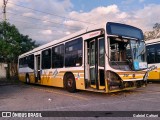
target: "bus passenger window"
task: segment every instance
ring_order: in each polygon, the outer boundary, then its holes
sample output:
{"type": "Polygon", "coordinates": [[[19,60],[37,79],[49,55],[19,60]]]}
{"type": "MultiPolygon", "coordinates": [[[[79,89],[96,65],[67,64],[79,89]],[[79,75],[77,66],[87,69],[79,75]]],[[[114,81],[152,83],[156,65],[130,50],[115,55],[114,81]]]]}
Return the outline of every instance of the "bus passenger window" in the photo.
{"type": "Polygon", "coordinates": [[[156,56],[156,63],[160,63],[160,48],[158,51],[157,49],[156,56]]]}
{"type": "Polygon", "coordinates": [[[81,66],[82,64],[82,38],[78,38],[78,39],[68,42],[65,44],[65,66],[68,67],[72,67],[81,66]]]}
{"type": "Polygon", "coordinates": [[[47,50],[42,51],[42,69],[50,69],[51,67],[51,49],[47,49],[47,50]]]}
{"type": "Polygon", "coordinates": [[[28,55],[28,62],[27,60],[28,66],[29,68],[34,69],[34,55],[30,55],[29,57],[28,55]]]}
{"type": "Polygon", "coordinates": [[[147,52],[149,53],[147,53],[148,59],[148,63],[155,63],[155,47],[154,49],[152,45],[152,48],[149,48],[147,52]]]}
{"type": "Polygon", "coordinates": [[[60,46],[53,47],[52,50],[52,68],[62,68],[64,63],[64,45],[58,45],[60,46]]]}
{"type": "Polygon", "coordinates": [[[22,68],[23,66],[23,58],[20,58],[19,61],[19,68],[22,68]]]}

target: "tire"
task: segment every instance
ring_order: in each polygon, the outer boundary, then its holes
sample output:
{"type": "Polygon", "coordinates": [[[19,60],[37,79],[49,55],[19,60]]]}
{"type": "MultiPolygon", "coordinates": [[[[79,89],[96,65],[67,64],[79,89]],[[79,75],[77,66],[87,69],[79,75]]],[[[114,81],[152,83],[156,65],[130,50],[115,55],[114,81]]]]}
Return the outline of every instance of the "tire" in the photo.
{"type": "Polygon", "coordinates": [[[75,78],[73,74],[72,73],[68,73],[65,78],[65,87],[67,90],[68,91],[72,93],[76,92],[76,87],[75,78]]]}
{"type": "Polygon", "coordinates": [[[29,75],[26,75],[26,83],[29,84],[30,82],[29,75]]]}

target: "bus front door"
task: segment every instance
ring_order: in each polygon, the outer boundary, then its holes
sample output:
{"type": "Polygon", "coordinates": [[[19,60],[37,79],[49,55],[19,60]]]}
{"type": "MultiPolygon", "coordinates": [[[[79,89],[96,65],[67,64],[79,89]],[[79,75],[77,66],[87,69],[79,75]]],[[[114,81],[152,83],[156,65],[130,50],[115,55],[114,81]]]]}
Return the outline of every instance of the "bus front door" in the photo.
{"type": "Polygon", "coordinates": [[[104,47],[105,45],[104,41],[104,37],[97,37],[99,38],[91,39],[85,42],[85,76],[86,84],[86,88],[90,88],[100,90],[105,90],[105,82],[104,75],[105,53],[104,47]]]}
{"type": "Polygon", "coordinates": [[[41,76],[40,69],[40,55],[36,55],[35,58],[35,80],[36,84],[38,81],[39,83],[41,78],[40,74],[41,76]]]}
{"type": "Polygon", "coordinates": [[[96,42],[97,41],[93,40],[89,42],[89,69],[90,79],[90,83],[92,88],[97,88],[98,87],[97,76],[97,72],[96,65],[97,67],[96,62],[96,42]]]}

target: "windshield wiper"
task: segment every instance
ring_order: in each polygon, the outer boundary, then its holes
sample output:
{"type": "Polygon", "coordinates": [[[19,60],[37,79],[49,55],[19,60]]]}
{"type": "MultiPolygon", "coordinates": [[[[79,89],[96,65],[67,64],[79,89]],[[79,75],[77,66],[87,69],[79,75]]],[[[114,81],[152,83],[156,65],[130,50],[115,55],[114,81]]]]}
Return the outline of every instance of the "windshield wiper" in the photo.
{"type": "Polygon", "coordinates": [[[143,54],[144,50],[142,50],[137,57],[137,60],[139,56],[143,55],[142,52],[143,54]]]}

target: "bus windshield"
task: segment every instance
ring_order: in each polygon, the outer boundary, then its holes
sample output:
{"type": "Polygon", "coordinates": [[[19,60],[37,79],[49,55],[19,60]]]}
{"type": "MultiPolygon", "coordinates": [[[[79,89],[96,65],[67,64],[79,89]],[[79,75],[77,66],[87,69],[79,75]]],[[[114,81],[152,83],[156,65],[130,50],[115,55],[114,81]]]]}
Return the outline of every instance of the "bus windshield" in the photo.
{"type": "Polygon", "coordinates": [[[110,37],[108,38],[110,46],[109,53],[109,62],[112,68],[124,70],[140,70],[145,69],[147,68],[146,55],[145,43],[143,41],[135,40],[126,39],[114,37],[110,37]]]}
{"type": "Polygon", "coordinates": [[[146,69],[147,67],[147,63],[146,59],[145,55],[146,57],[145,51],[146,53],[145,45],[143,41],[135,40],[130,40],[131,47],[133,59],[133,63],[134,67],[135,70],[146,69]]]}

